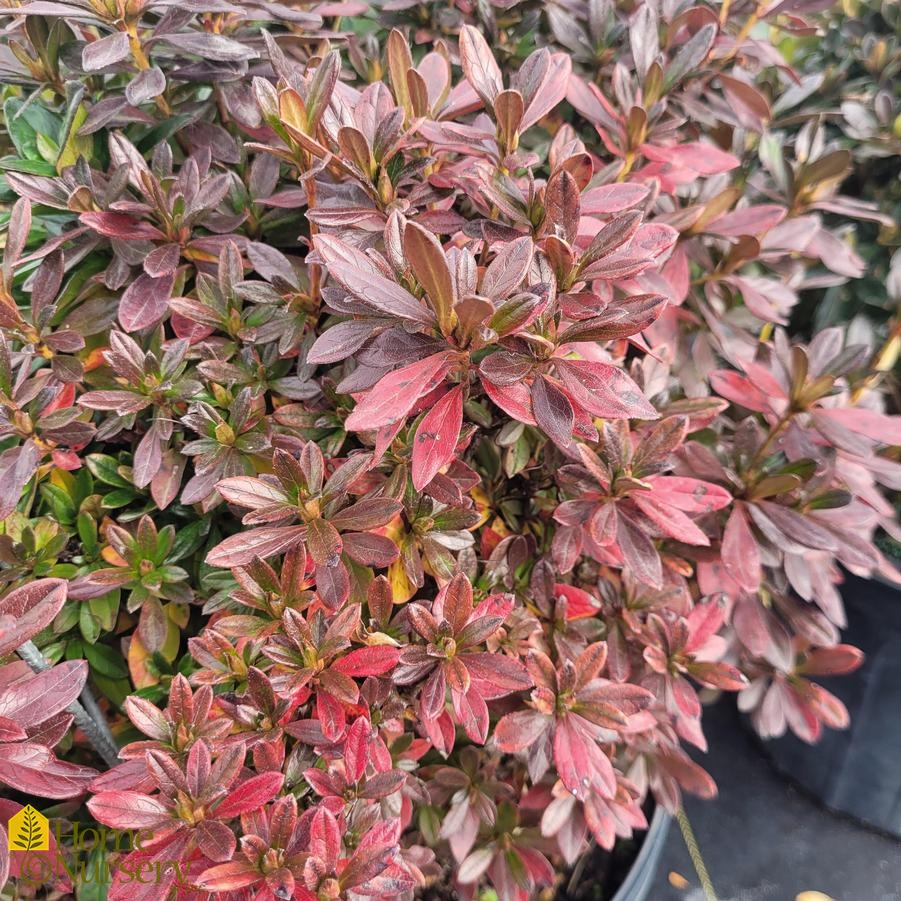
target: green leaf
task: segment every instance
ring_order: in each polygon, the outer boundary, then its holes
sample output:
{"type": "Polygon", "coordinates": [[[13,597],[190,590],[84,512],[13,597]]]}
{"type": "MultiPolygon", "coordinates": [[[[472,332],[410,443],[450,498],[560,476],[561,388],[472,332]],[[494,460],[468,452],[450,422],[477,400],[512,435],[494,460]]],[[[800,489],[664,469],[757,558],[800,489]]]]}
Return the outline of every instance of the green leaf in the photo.
{"type": "Polygon", "coordinates": [[[3,105],[3,114],[7,132],[20,156],[25,160],[38,160],[39,156],[35,130],[25,117],[20,114],[24,102],[17,98],[9,97],[3,105]]]}
{"type": "Polygon", "coordinates": [[[75,627],[79,620],[79,602],[69,601],[63,607],[54,619],[54,633],[58,635],[62,635],[68,632],[75,627]]]}
{"type": "Polygon", "coordinates": [[[101,626],[99,618],[93,614],[88,603],[84,602],[79,605],[79,625],[82,636],[89,645],[93,645],[98,639],[101,633],[101,626]]]}
{"type": "Polygon", "coordinates": [[[40,492],[47,503],[53,516],[62,524],[71,524],[76,516],[76,508],[74,502],[67,492],[58,486],[49,483],[45,483],[40,486],[40,492]]]}
{"type": "Polygon", "coordinates": [[[116,679],[127,678],[128,674],[127,665],[119,652],[104,644],[92,644],[84,647],[84,655],[91,667],[92,672],[110,679],[116,679]]]}
{"type": "Polygon", "coordinates": [[[86,602],[92,613],[100,622],[102,629],[109,632],[114,629],[119,610],[121,598],[121,589],[114,589],[101,597],[92,599],[86,602]]]}
{"type": "Polygon", "coordinates": [[[84,552],[90,557],[95,556],[99,548],[97,523],[95,519],[87,513],[82,512],[77,515],[76,522],[78,534],[81,541],[84,552]]]}
{"type": "Polygon", "coordinates": [[[11,156],[0,158],[0,170],[24,173],[47,177],[57,177],[55,166],[40,159],[34,160],[27,160],[21,159],[11,156]]]}
{"type": "Polygon", "coordinates": [[[92,674],[93,682],[100,692],[117,708],[121,708],[125,699],[131,692],[131,683],[127,678],[117,679],[112,679],[96,671],[92,674]]]}
{"type": "Polygon", "coordinates": [[[126,506],[134,500],[137,496],[133,490],[123,489],[117,489],[104,496],[101,505],[104,509],[114,509],[126,506]]]}
{"type": "Polygon", "coordinates": [[[132,488],[131,483],[119,473],[120,465],[116,458],[103,454],[95,453],[86,455],[85,462],[92,475],[103,484],[121,488],[132,488]]]}
{"type": "Polygon", "coordinates": [[[58,145],[45,135],[41,133],[37,133],[37,146],[39,154],[48,163],[55,161],[59,156],[59,149],[58,145]]]}
{"type": "Polygon", "coordinates": [[[208,519],[204,518],[188,525],[177,529],[174,543],[166,559],[166,563],[174,563],[187,557],[197,551],[201,546],[209,531],[210,523],[208,519]]]}

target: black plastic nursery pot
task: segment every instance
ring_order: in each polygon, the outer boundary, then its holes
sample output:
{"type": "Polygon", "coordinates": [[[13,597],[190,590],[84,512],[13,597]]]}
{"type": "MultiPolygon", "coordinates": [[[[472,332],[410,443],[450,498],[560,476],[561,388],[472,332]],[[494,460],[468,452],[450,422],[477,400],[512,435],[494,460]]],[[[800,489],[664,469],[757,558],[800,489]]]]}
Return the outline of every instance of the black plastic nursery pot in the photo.
{"type": "Polygon", "coordinates": [[[842,589],[848,620],[848,628],[843,634],[843,640],[862,649],[867,658],[860,670],[845,676],[818,680],[845,703],[852,719],[849,729],[842,731],[826,730],[820,742],[812,747],[791,735],[767,742],[765,748],[776,768],[833,810],[849,815],[869,825],[901,838],[901,655],[901,589],[879,581],[866,580],[848,575],[842,589]]]}
{"type": "Polygon", "coordinates": [[[662,853],[665,846],[672,818],[661,806],[656,807],[638,854],[627,876],[611,901],[646,901],[650,896],[650,891],[656,875],[662,853]]]}
{"type": "Polygon", "coordinates": [[[609,852],[595,846],[567,872],[555,894],[541,895],[559,901],[647,901],[653,883],[670,826],[671,818],[662,807],[656,806],[650,816],[648,829],[629,840],[619,843],[609,852]]]}

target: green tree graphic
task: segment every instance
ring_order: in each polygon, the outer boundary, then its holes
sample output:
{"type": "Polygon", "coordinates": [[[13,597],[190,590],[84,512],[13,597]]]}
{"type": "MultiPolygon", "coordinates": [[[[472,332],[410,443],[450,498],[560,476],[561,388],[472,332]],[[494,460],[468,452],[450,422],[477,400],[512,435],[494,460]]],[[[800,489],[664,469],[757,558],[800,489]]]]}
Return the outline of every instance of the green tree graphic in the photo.
{"type": "Polygon", "coordinates": [[[16,838],[13,839],[13,844],[19,848],[27,851],[38,847],[43,841],[43,835],[40,822],[35,810],[30,805],[24,808],[23,815],[23,823],[16,838]]]}

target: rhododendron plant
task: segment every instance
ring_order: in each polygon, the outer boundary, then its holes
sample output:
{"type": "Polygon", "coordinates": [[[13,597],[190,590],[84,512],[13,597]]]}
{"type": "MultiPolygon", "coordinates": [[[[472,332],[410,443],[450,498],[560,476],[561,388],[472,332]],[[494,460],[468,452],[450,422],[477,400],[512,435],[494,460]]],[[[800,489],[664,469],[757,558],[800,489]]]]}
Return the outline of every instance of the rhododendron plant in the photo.
{"type": "Polygon", "coordinates": [[[684,791],[711,797],[716,785],[687,748],[706,749],[702,699],[731,692],[764,737],[791,729],[810,742],[848,717],[817,677],[855,669],[862,657],[842,641],[841,571],[897,577],[873,539],[899,532],[887,492],[901,488],[901,419],[887,413],[873,354],[836,326],[797,341],[789,328],[797,302],[863,273],[845,218],[876,213],[838,193],[849,166],[815,122],[783,132],[778,117],[802,101],[790,63],[759,32],[816,33],[824,3],[683,2],[307,3],[27,0],[0,16],[0,64],[6,76],[0,198],[8,211],[0,289],[0,581],[0,779],[22,794],[78,799],[55,815],[153,837],[134,846],[97,848],[113,874],[109,899],[408,899],[426,890],[520,901],[557,886],[583,853],[641,833],[655,804],[676,812],[684,791]],[[169,878],[140,885],[114,878],[143,866],[169,878]],[[113,760],[91,747],[115,739],[113,760]]]}

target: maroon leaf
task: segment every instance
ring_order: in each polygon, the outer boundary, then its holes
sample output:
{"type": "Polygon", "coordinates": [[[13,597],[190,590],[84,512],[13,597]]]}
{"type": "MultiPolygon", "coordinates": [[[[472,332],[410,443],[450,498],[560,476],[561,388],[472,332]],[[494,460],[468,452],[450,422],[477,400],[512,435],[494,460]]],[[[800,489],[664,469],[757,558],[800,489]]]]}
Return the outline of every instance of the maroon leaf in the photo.
{"type": "Polygon", "coordinates": [[[165,237],[158,229],[125,213],[109,211],[105,212],[86,212],[81,214],[79,218],[81,222],[104,236],[128,241],[149,240],[160,240],[165,237]]]}
{"type": "Polygon", "coordinates": [[[540,428],[559,446],[565,447],[571,444],[574,421],[573,407],[568,397],[555,385],[543,376],[539,376],[533,382],[531,394],[533,415],[540,428]]]}
{"type": "Polygon", "coordinates": [[[115,31],[114,33],[88,43],[82,51],[82,67],[87,72],[94,72],[116,64],[130,57],[131,53],[131,48],[128,35],[125,31],[115,31]]]}
{"type": "Polygon", "coordinates": [[[464,25],[460,32],[460,58],[466,78],[487,107],[491,109],[497,96],[503,89],[503,81],[500,69],[494,58],[490,48],[481,33],[471,25],[464,25]]]}
{"type": "Polygon", "coordinates": [[[136,331],[156,325],[161,321],[166,314],[174,283],[174,271],[169,274],[154,278],[142,272],[126,289],[120,301],[119,314],[119,322],[126,331],[136,331]]]}

